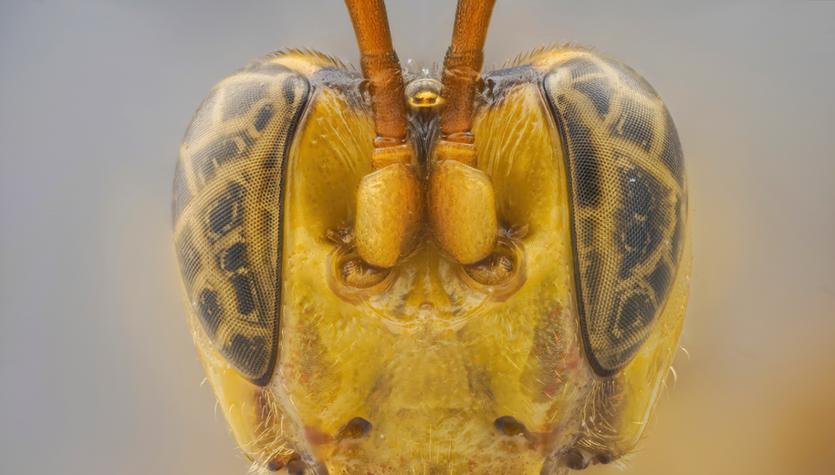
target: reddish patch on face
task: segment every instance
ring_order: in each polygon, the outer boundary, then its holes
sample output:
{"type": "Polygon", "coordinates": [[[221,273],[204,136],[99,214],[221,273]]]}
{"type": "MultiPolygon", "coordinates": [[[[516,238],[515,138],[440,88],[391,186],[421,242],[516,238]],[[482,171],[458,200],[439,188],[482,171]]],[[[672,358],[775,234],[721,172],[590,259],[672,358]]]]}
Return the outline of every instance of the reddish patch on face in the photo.
{"type": "Polygon", "coordinates": [[[305,426],[305,437],[308,442],[315,445],[322,445],[333,442],[333,437],[328,434],[320,429],[316,427],[310,426],[305,426]]]}
{"type": "Polygon", "coordinates": [[[535,329],[534,344],[531,351],[536,356],[540,363],[543,377],[547,378],[542,387],[542,399],[553,397],[564,384],[560,374],[563,370],[566,345],[560,320],[565,314],[564,307],[560,305],[554,308],[540,323],[535,329]]]}
{"type": "MultiPolygon", "coordinates": [[[[289,356],[290,361],[283,365],[285,369],[289,369],[292,371],[286,375],[296,381],[299,385],[306,386],[315,379],[316,374],[324,364],[321,357],[325,350],[321,346],[319,334],[315,324],[307,319],[302,318],[299,323],[293,327],[294,332],[288,332],[288,344],[297,350],[292,352],[289,356]]],[[[310,308],[299,309],[300,314],[306,315],[311,313],[310,308]]]]}

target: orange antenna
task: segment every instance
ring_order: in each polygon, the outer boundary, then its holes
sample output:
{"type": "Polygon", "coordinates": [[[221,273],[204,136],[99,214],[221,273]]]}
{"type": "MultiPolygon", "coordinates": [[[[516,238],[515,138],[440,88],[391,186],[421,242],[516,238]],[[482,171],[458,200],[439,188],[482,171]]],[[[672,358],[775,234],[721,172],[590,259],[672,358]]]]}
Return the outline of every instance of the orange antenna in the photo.
{"type": "Polygon", "coordinates": [[[489,22],[496,0],[459,0],[454,25],[452,43],[446,54],[442,78],[444,102],[440,110],[441,136],[435,147],[433,167],[428,178],[427,195],[427,217],[435,242],[441,250],[454,260],[462,264],[473,264],[489,256],[497,243],[497,220],[494,191],[490,177],[483,171],[477,169],[477,151],[471,129],[477,80],[483,64],[483,53],[489,22]]]}
{"type": "Polygon", "coordinates": [[[386,268],[393,266],[413,249],[417,241],[423,223],[423,202],[420,178],[412,163],[412,149],[406,142],[406,103],[401,67],[393,46],[385,8],[383,0],[344,0],[351,18],[360,52],[363,77],[368,80],[376,135],[371,158],[372,172],[362,179],[357,190],[357,213],[354,228],[356,250],[363,260],[374,266],[386,268]]]}
{"type": "MultiPolygon", "coordinates": [[[[372,109],[377,137],[374,142],[376,148],[386,148],[403,144],[406,136],[406,107],[404,95],[404,84],[400,64],[393,47],[385,6],[383,0],[345,0],[352,22],[360,52],[361,69],[364,77],[369,81],[372,109]]],[[[397,161],[408,163],[408,155],[397,161]]],[[[383,154],[390,158],[390,154],[383,154]]]]}
{"type": "Polygon", "coordinates": [[[484,47],[492,11],[496,0],[459,0],[454,25],[452,41],[445,58],[442,80],[445,102],[441,110],[441,128],[443,139],[455,142],[472,143],[473,139],[470,132],[477,81],[484,61],[484,47]]]}

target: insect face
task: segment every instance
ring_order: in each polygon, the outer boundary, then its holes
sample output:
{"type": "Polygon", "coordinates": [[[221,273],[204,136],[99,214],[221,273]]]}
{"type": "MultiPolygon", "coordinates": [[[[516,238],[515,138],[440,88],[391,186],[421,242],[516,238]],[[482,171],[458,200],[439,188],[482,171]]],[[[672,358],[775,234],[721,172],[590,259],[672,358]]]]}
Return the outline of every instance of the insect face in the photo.
{"type": "Polygon", "coordinates": [[[391,47],[382,2],[349,3],[362,54],[362,74],[317,53],[291,51],[277,54],[235,72],[212,91],[193,117],[177,163],[174,199],[175,242],[181,266],[187,314],[206,373],[239,446],[262,471],[285,469],[290,473],[560,473],[619,458],[636,444],[657,400],[680,332],[689,286],[689,234],[683,161],[673,122],[654,90],[628,67],[579,47],[541,50],[510,68],[480,75],[481,50],[492,3],[461,2],[453,42],[442,72],[402,72],[391,47]]]}

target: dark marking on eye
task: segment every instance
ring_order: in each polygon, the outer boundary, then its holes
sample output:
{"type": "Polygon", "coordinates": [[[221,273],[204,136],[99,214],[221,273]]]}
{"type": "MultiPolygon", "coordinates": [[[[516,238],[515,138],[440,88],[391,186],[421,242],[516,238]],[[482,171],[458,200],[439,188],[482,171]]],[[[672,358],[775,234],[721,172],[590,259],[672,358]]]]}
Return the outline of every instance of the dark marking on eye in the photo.
{"type": "Polygon", "coordinates": [[[176,226],[176,224],[183,210],[192,199],[192,195],[189,189],[185,172],[182,161],[182,157],[179,157],[176,163],[175,170],[175,175],[173,188],[172,209],[173,224],[176,226]]]}
{"type": "Polygon", "coordinates": [[[686,199],[679,199],[676,204],[675,211],[675,218],[676,222],[672,234],[671,238],[672,255],[676,262],[680,259],[682,251],[684,236],[683,237],[684,215],[683,208],[686,207],[686,199]]]}
{"type": "Polygon", "coordinates": [[[297,90],[305,88],[302,83],[302,79],[294,75],[286,78],[282,85],[283,95],[287,103],[291,104],[295,103],[297,90]]]}
{"type": "Polygon", "coordinates": [[[235,293],[237,305],[237,309],[240,314],[247,315],[251,314],[255,309],[256,305],[253,285],[251,277],[247,274],[235,274],[229,278],[235,293]]]}
{"type": "Polygon", "coordinates": [[[627,95],[621,98],[622,110],[617,120],[611,124],[609,130],[612,135],[622,137],[630,141],[648,152],[651,147],[654,135],[655,113],[643,104],[632,100],[627,95]]]}
{"type": "Polygon", "coordinates": [[[594,216],[589,216],[581,219],[578,227],[583,231],[579,234],[583,247],[590,248],[595,245],[595,244],[599,238],[597,234],[598,227],[597,222],[594,216]]]}
{"type": "Polygon", "coordinates": [[[254,126],[258,132],[262,132],[265,127],[274,114],[274,108],[272,104],[265,104],[259,112],[256,119],[254,126]]]}
{"type": "Polygon", "coordinates": [[[633,91],[640,93],[645,97],[652,100],[659,100],[658,95],[654,88],[650,85],[648,81],[630,67],[611,59],[600,58],[615,71],[622,86],[633,91]]]}
{"type": "Polygon", "coordinates": [[[193,155],[191,161],[202,180],[203,184],[207,183],[215,176],[216,168],[226,163],[246,156],[255,143],[255,139],[247,134],[245,131],[242,131],[220,137],[207,145],[193,155]]]}
{"type": "Polygon", "coordinates": [[[262,210],[261,218],[257,224],[257,232],[261,233],[264,235],[266,235],[272,231],[273,218],[273,214],[267,210],[262,210]]]}
{"type": "Polygon", "coordinates": [[[557,67],[564,68],[562,67],[569,68],[574,80],[586,75],[597,74],[603,74],[603,70],[596,64],[594,62],[582,57],[576,57],[566,61],[557,67]]]}
{"type": "Polygon", "coordinates": [[[181,271],[189,297],[191,298],[195,278],[202,268],[201,258],[194,245],[194,237],[191,227],[186,227],[183,231],[179,240],[176,244],[176,249],[179,260],[181,271]]]}
{"type": "Polygon", "coordinates": [[[659,305],[663,304],[666,300],[667,295],[673,280],[672,272],[669,268],[663,261],[659,261],[655,269],[651,272],[647,278],[647,281],[654,290],[656,302],[659,305]]]}
{"type": "Polygon", "coordinates": [[[230,272],[234,272],[245,266],[247,258],[246,249],[246,245],[242,242],[237,242],[225,250],[224,250],[221,256],[220,261],[222,269],[230,272]]]}
{"type": "Polygon", "coordinates": [[[617,366],[630,358],[635,353],[630,348],[641,341],[641,333],[654,319],[656,308],[648,295],[642,291],[637,290],[620,296],[616,315],[612,319],[609,330],[614,347],[619,349],[623,345],[628,345],[619,359],[613,366],[617,366]]]}
{"type": "Polygon", "coordinates": [[[601,298],[601,286],[605,270],[603,257],[598,250],[593,250],[586,253],[581,261],[584,265],[582,273],[582,283],[584,284],[582,300],[586,302],[599,302],[601,298]]]}
{"type": "MultiPolygon", "coordinates": [[[[625,228],[621,230],[621,240],[625,255],[624,261],[632,265],[623,266],[622,269],[627,270],[642,261],[645,256],[651,252],[651,225],[647,221],[636,218],[625,228]]],[[[621,278],[628,278],[628,272],[626,272],[621,278]]]]}
{"type": "Polygon", "coordinates": [[[591,130],[580,120],[580,115],[571,101],[566,101],[561,105],[564,109],[564,117],[563,124],[566,129],[566,133],[570,160],[572,164],[574,179],[573,191],[576,198],[576,204],[585,207],[593,207],[599,205],[602,195],[603,172],[601,168],[600,155],[592,143],[591,130]]]}
{"type": "Polygon", "coordinates": [[[269,357],[267,343],[263,337],[257,336],[249,338],[241,334],[235,334],[231,339],[227,347],[225,347],[223,353],[231,361],[233,361],[239,365],[248,373],[253,374],[258,373],[264,365],[264,361],[269,357]]]}
{"type": "Polygon", "coordinates": [[[210,182],[215,175],[217,165],[227,161],[238,156],[241,150],[234,137],[225,136],[212,142],[194,154],[192,158],[192,163],[202,179],[203,184],[210,182]]]}
{"type": "Polygon", "coordinates": [[[263,82],[259,81],[250,81],[242,82],[234,81],[227,84],[225,88],[224,102],[222,103],[223,116],[224,121],[247,114],[255,103],[267,97],[267,90],[263,82]]]}
{"type": "Polygon", "coordinates": [[[216,107],[219,88],[214,88],[205,98],[198,108],[193,116],[190,124],[186,131],[183,141],[184,144],[189,144],[203,136],[210,130],[214,123],[212,111],[216,107]]]}
{"type": "Polygon", "coordinates": [[[588,97],[594,106],[601,118],[601,119],[609,112],[611,99],[615,95],[611,87],[607,78],[601,77],[595,77],[579,81],[574,83],[573,87],[588,97]]]}
{"type": "Polygon", "coordinates": [[[665,109],[665,120],[666,124],[665,131],[664,146],[660,158],[661,162],[665,165],[675,178],[681,187],[684,183],[684,173],[683,152],[677,131],[675,125],[669,112],[665,109]]]}
{"type": "Polygon", "coordinates": [[[211,242],[215,242],[218,238],[227,234],[233,229],[242,223],[244,207],[243,205],[244,193],[244,188],[236,182],[230,182],[227,186],[226,191],[222,194],[209,205],[207,211],[208,224],[207,235],[211,242]]]}
{"type": "Polygon", "coordinates": [[[222,319],[222,309],[220,306],[217,293],[209,289],[203,289],[200,294],[197,304],[198,315],[200,318],[209,337],[213,340],[216,338],[217,329],[222,319]]]}
{"type": "MultiPolygon", "coordinates": [[[[200,156],[199,151],[192,159],[194,167],[202,181],[203,186],[214,178],[216,170],[216,166],[214,162],[208,154],[200,156]]],[[[207,148],[203,150],[209,151],[207,148]]]]}
{"type": "Polygon", "coordinates": [[[624,279],[630,276],[633,268],[641,263],[658,248],[664,238],[664,230],[669,229],[669,221],[673,211],[667,199],[670,190],[638,166],[634,168],[620,171],[621,207],[618,213],[617,238],[622,247],[623,257],[619,271],[619,278],[624,279]]]}
{"type": "Polygon", "coordinates": [[[211,159],[215,161],[219,164],[221,164],[233,159],[240,155],[242,148],[236,140],[235,136],[230,137],[225,137],[212,144],[210,147],[212,151],[211,155],[211,159]]]}

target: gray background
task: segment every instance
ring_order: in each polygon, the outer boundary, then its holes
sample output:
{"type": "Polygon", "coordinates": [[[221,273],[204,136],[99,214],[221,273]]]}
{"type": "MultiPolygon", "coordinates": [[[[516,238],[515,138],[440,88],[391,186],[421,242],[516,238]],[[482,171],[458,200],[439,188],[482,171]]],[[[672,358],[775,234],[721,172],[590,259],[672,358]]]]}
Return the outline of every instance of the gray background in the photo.
{"type": "MultiPolygon", "coordinates": [[[[233,70],[281,46],[309,46],[357,63],[358,55],[345,7],[339,0],[296,2],[266,1],[3,1],[0,5],[0,455],[0,474],[245,474],[247,468],[214,405],[186,325],[171,242],[170,211],[171,182],[178,145],[194,110],[211,87],[233,70]]],[[[695,257],[691,303],[681,343],[691,356],[678,352],[677,373],[627,474],[832,474],[835,418],[835,204],[835,2],[567,2],[499,0],[485,51],[489,65],[545,43],[571,39],[613,54],[643,74],[661,94],[676,120],[686,155],[691,191],[695,257]]],[[[455,2],[389,1],[389,15],[399,56],[429,62],[441,60],[451,33],[455,2]]],[[[610,467],[589,469],[590,474],[621,473],[610,467]]]]}

